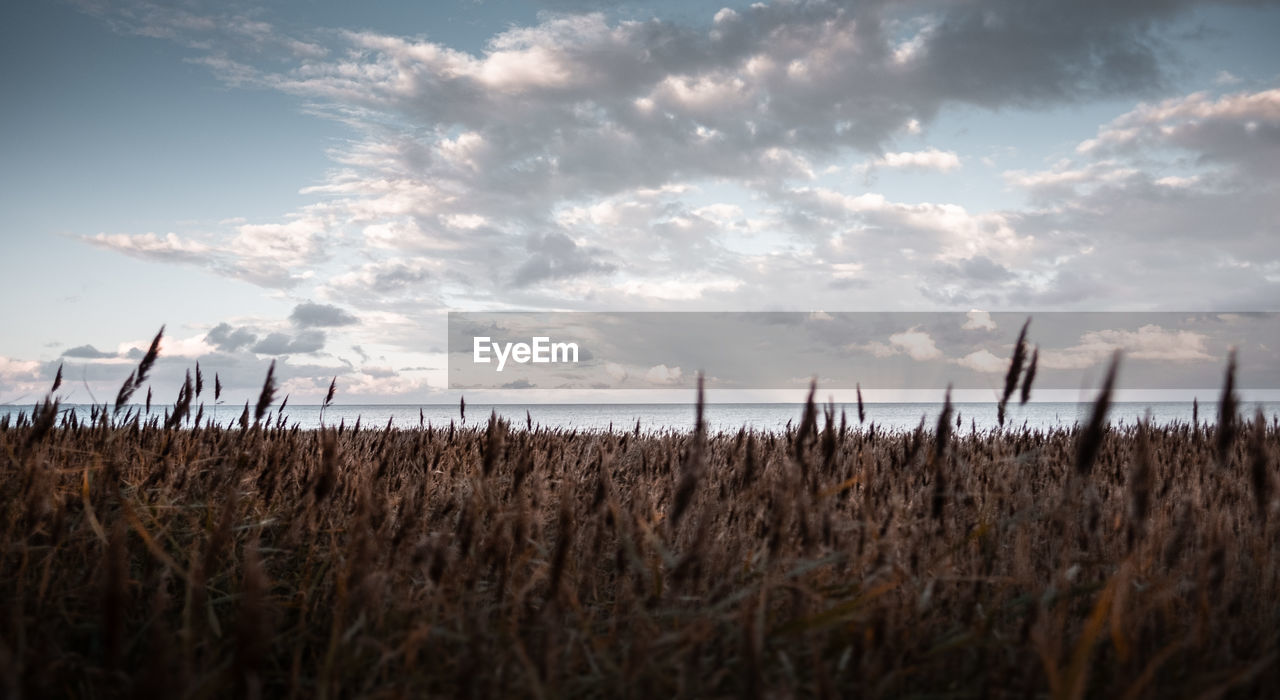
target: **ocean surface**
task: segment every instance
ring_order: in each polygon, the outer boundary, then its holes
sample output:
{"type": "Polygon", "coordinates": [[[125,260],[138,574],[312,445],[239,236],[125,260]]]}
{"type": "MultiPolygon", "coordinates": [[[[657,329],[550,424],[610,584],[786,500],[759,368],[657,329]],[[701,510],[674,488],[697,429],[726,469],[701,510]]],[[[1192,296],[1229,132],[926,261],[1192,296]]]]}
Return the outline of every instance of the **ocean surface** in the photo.
{"type": "MultiPolygon", "coordinates": [[[[284,412],[288,425],[306,429],[343,424],[350,428],[359,420],[362,428],[384,428],[390,419],[392,427],[411,428],[423,426],[484,425],[493,412],[522,429],[530,420],[534,427],[566,429],[632,431],[638,423],[642,432],[692,429],[696,408],[691,404],[467,404],[464,417],[458,405],[334,405],[322,410],[320,406],[288,404],[284,412]]],[[[736,432],[743,427],[759,431],[780,430],[800,421],[805,406],[797,403],[707,403],[704,416],[710,432],[736,432]]],[[[1047,429],[1087,422],[1093,404],[1080,402],[1034,402],[1023,406],[1009,405],[1006,426],[1047,429]]],[[[864,406],[867,424],[874,423],[878,429],[914,429],[923,419],[927,428],[934,427],[941,403],[869,403],[864,406]]],[[[1190,423],[1194,417],[1192,402],[1132,403],[1114,403],[1108,415],[1112,424],[1132,424],[1149,415],[1153,424],[1190,423]]],[[[953,404],[963,429],[989,430],[997,427],[997,405],[985,402],[953,404]]],[[[238,424],[243,405],[205,406],[204,423],[238,424]]],[[[1280,417],[1280,402],[1242,402],[1240,414],[1250,420],[1260,406],[1270,422],[1280,417]]],[[[1215,402],[1200,402],[1197,419],[1202,424],[1216,422],[1218,408],[1215,402]]],[[[835,404],[837,424],[843,411],[850,426],[859,425],[857,404],[835,404]]],[[[0,416],[30,413],[32,405],[0,405],[0,416]]],[[[80,419],[89,419],[88,405],[63,406],[76,412],[80,419]]],[[[151,415],[164,416],[165,405],[152,405],[151,415]]]]}

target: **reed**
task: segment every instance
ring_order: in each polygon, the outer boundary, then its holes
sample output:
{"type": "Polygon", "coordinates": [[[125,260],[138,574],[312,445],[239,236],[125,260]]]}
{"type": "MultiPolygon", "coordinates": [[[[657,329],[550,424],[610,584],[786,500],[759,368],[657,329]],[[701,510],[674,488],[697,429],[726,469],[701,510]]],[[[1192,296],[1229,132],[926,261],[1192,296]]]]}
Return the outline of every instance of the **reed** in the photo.
{"type": "Polygon", "coordinates": [[[1031,320],[1029,317],[1021,328],[1014,345],[1009,367],[1006,373],[1003,390],[997,408],[999,425],[1003,427],[1005,422],[1007,405],[1014,392],[1018,387],[1019,379],[1022,374],[1026,360],[1026,339],[1031,320]]]}
{"type": "Polygon", "coordinates": [[[1118,361],[1114,358],[1087,424],[1059,429],[958,430],[948,393],[936,424],[902,432],[842,421],[810,398],[802,422],[784,431],[709,432],[700,413],[688,430],[574,431],[490,419],[486,424],[303,430],[265,414],[275,401],[272,369],[257,404],[226,425],[186,420],[200,390],[200,372],[183,385],[165,420],[125,407],[97,406],[90,422],[59,411],[52,392],[33,414],[0,423],[0,683],[6,697],[585,697],[622,696],[1270,697],[1280,686],[1280,541],[1269,521],[1279,427],[1262,418],[1208,440],[1193,425],[1107,424],[1118,361]],[[1224,454],[1248,459],[1236,469],[1224,454]]]}

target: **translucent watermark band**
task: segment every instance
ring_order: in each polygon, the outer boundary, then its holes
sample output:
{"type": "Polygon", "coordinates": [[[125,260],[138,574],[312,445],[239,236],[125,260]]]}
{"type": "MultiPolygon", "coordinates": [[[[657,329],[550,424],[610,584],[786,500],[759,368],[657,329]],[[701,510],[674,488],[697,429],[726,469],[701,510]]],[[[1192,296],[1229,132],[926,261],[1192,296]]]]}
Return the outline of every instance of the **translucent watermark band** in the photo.
{"type": "Polygon", "coordinates": [[[1092,383],[1117,349],[1123,354],[1118,388],[1161,390],[1221,387],[1228,350],[1238,349],[1237,386],[1243,389],[1280,389],[1280,313],[1142,312],[454,312],[448,316],[448,373],[450,389],[553,390],[692,388],[700,372],[711,389],[786,389],[806,387],[813,378],[828,389],[987,389],[1004,384],[1021,330],[1029,318],[1020,370],[1024,379],[1034,363],[1034,387],[1047,390],[1075,390],[1092,383]]]}

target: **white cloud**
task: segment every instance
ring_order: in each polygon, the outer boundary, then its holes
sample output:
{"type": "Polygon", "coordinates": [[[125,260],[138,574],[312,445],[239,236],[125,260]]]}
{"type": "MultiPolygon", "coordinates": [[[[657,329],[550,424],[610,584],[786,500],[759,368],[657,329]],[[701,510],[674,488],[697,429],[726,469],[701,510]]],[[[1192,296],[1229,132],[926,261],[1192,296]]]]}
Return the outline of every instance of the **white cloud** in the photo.
{"type": "Polygon", "coordinates": [[[151,233],[130,235],[126,234],[109,234],[101,233],[84,240],[99,247],[115,250],[136,257],[146,259],[156,259],[174,262],[187,262],[202,263],[210,260],[214,249],[204,244],[181,237],[171,232],[161,236],[151,233]]]}
{"type": "Polygon", "coordinates": [[[1141,147],[1175,147],[1199,152],[1209,159],[1248,163],[1258,158],[1273,159],[1276,143],[1258,132],[1260,124],[1272,129],[1280,127],[1280,88],[1254,92],[1243,92],[1214,97],[1204,91],[1170,99],[1154,104],[1143,104],[1100,128],[1096,136],[1079,144],[1076,152],[1087,155],[1101,153],[1124,152],[1141,147]]]}
{"type": "Polygon", "coordinates": [[[918,361],[926,361],[940,358],[943,354],[937,347],[934,340],[928,333],[915,329],[894,334],[889,337],[890,345],[905,352],[912,358],[918,361]]]}
{"type": "Polygon", "coordinates": [[[153,233],[139,234],[99,234],[83,239],[90,244],[147,260],[190,264],[208,268],[217,273],[241,279],[266,287],[279,288],[290,287],[311,276],[310,266],[324,258],[325,252],[322,244],[326,223],[314,216],[303,216],[283,224],[235,224],[234,233],[226,232],[218,242],[207,243],[170,233],[162,237],[153,233]]]}
{"type": "Polygon", "coordinates": [[[967,312],[965,322],[961,327],[965,330],[995,330],[997,326],[990,316],[989,312],[974,309],[967,312]]]}
{"type": "Polygon", "coordinates": [[[927,202],[917,203],[894,202],[877,193],[851,195],[825,188],[796,188],[786,193],[787,204],[804,210],[808,216],[820,216],[834,224],[860,223],[867,230],[883,232],[886,240],[896,241],[914,240],[936,260],[960,260],[983,254],[998,259],[1020,255],[1034,243],[1032,237],[1020,234],[1004,213],[972,213],[957,204],[927,202]]]}
{"type": "Polygon", "coordinates": [[[387,298],[414,291],[438,273],[436,265],[430,259],[415,257],[389,259],[374,263],[366,263],[350,271],[332,278],[322,286],[327,295],[359,299],[371,294],[387,298]]]}
{"type": "Polygon", "coordinates": [[[1172,188],[1189,188],[1199,183],[1201,179],[1197,176],[1165,176],[1155,180],[1155,184],[1172,188]]]}
{"type": "Polygon", "coordinates": [[[1107,159],[1076,168],[1070,160],[1061,160],[1048,170],[1038,171],[1012,170],[1003,173],[1006,182],[1017,187],[1035,191],[1048,192],[1060,194],[1077,186],[1122,182],[1141,173],[1138,169],[1124,165],[1119,160],[1107,159]]]}
{"type": "Polygon", "coordinates": [[[659,364],[651,368],[646,372],[645,377],[646,381],[655,385],[668,385],[677,383],[681,380],[683,373],[680,367],[668,367],[664,364],[659,364]]]}
{"type": "Polygon", "coordinates": [[[1007,360],[998,357],[986,349],[972,352],[957,360],[952,360],[955,364],[983,373],[995,374],[1007,371],[1009,364],[1007,360]]]}
{"type": "MultiPolygon", "coordinates": [[[[161,339],[159,350],[161,356],[168,358],[197,358],[214,352],[216,348],[206,341],[206,332],[184,338],[178,338],[167,332],[161,339]]],[[[120,343],[117,347],[117,354],[122,357],[127,357],[132,350],[135,356],[148,350],[153,338],[132,340],[120,343]]]]}
{"type": "Polygon", "coordinates": [[[911,152],[890,152],[877,159],[874,164],[883,167],[904,169],[933,170],[946,173],[961,167],[961,162],[955,151],[943,151],[932,147],[926,150],[911,152]]]}
{"type": "Polygon", "coordinates": [[[37,362],[17,359],[0,356],[0,390],[5,394],[0,400],[13,401],[17,395],[23,395],[37,391],[42,379],[39,372],[41,364],[37,362]]]}
{"type": "Polygon", "coordinates": [[[616,383],[621,384],[630,376],[629,371],[624,367],[617,363],[610,362],[606,364],[605,369],[606,374],[616,383]]]}
{"type": "Polygon", "coordinates": [[[482,215],[476,214],[450,214],[441,218],[447,225],[457,229],[472,230],[482,227],[489,223],[488,219],[482,215]]]}
{"type": "Polygon", "coordinates": [[[1105,361],[1116,349],[1135,359],[1175,362],[1183,362],[1214,359],[1206,349],[1207,338],[1204,334],[1185,330],[1169,330],[1149,323],[1134,331],[1111,329],[1084,333],[1076,345],[1060,350],[1042,351],[1040,361],[1048,369],[1083,369],[1105,361]]]}

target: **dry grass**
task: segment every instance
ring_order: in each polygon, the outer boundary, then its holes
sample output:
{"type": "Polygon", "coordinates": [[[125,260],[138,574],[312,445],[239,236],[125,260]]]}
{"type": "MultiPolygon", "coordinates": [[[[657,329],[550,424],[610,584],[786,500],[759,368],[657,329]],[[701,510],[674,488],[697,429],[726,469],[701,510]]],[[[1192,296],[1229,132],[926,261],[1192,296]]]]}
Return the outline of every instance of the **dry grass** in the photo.
{"type": "Polygon", "coordinates": [[[886,434],[871,424],[854,428],[812,403],[798,428],[782,433],[585,433],[488,422],[466,427],[301,431],[266,413],[274,387],[230,426],[196,425],[189,407],[203,384],[183,388],[187,408],[150,421],[102,407],[88,424],[55,417],[56,402],[0,430],[0,693],[9,697],[116,697],[719,696],[1175,697],[1272,695],[1280,685],[1280,585],[1273,481],[1279,429],[1262,418],[1226,431],[1190,425],[952,432],[946,410],[936,429],[886,434]]]}

